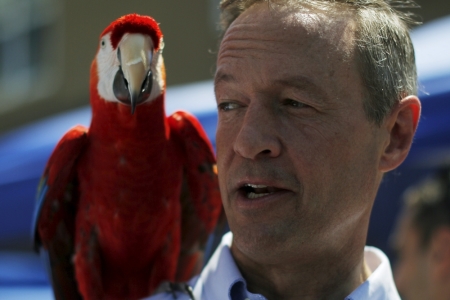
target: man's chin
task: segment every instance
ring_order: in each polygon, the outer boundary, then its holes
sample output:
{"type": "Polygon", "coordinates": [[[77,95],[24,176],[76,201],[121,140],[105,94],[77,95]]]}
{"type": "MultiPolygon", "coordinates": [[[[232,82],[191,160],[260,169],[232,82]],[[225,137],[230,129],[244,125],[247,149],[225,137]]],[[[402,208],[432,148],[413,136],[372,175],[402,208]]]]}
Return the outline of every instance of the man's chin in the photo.
{"type": "Polygon", "coordinates": [[[282,253],[288,253],[290,247],[298,242],[292,234],[296,230],[292,229],[288,229],[284,230],[279,228],[286,228],[286,225],[282,225],[278,226],[272,223],[266,223],[262,224],[253,222],[252,224],[238,225],[236,229],[233,228],[236,226],[230,226],[233,233],[232,252],[234,256],[235,253],[244,255],[249,257],[253,260],[276,263],[276,261],[282,253]]]}

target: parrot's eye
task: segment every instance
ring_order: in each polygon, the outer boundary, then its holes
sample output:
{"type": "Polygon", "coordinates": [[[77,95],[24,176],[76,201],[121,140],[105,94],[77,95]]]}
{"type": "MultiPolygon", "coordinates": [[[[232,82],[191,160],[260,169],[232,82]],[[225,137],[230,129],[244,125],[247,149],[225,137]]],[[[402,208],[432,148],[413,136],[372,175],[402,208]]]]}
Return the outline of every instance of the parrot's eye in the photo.
{"type": "Polygon", "coordinates": [[[101,47],[104,48],[105,48],[106,45],[105,40],[102,39],[101,42],[101,47]]]}

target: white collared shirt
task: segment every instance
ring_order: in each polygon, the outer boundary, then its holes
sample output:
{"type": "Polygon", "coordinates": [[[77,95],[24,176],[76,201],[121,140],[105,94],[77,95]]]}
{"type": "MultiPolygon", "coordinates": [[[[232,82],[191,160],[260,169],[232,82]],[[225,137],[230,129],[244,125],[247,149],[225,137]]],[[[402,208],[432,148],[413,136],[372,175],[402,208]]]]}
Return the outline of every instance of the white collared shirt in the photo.
{"type": "MultiPolygon", "coordinates": [[[[195,300],[266,300],[265,296],[250,293],[246,287],[246,282],[238,269],[230,251],[230,247],[232,242],[232,234],[231,232],[224,235],[221,243],[199,276],[192,279],[189,283],[193,288],[195,300]]],[[[349,295],[344,300],[400,300],[397,290],[395,286],[389,261],[385,254],[380,250],[374,247],[365,246],[365,260],[372,272],[368,279],[363,283],[349,295]]],[[[168,293],[161,293],[147,299],[150,300],[165,300],[174,299],[172,294],[168,293]]],[[[180,293],[176,293],[178,300],[190,298],[180,293]]]]}

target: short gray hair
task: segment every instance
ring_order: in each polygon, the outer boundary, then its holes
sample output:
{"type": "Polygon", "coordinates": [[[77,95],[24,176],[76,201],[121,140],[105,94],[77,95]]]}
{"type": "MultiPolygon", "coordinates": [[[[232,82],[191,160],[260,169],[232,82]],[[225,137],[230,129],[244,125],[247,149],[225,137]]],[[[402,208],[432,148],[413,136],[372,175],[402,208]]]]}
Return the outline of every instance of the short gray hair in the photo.
{"type": "Polygon", "coordinates": [[[230,25],[241,13],[254,4],[262,2],[282,4],[287,6],[300,7],[307,5],[318,6],[337,6],[345,8],[354,13],[356,24],[355,37],[358,65],[367,94],[364,102],[364,108],[368,119],[379,125],[383,122],[384,118],[401,99],[409,95],[417,95],[417,75],[413,45],[409,35],[409,26],[418,23],[414,21],[409,13],[401,12],[394,7],[409,8],[414,8],[418,6],[412,1],[408,0],[391,1],[387,0],[221,0],[220,6],[221,10],[221,26],[224,33],[230,25]]]}

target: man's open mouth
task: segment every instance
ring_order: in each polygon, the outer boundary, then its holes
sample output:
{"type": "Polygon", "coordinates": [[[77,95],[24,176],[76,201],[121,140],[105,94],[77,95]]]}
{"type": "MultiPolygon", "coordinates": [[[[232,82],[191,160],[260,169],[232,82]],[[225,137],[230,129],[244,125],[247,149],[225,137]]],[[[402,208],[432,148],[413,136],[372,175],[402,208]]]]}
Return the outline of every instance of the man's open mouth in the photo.
{"type": "Polygon", "coordinates": [[[279,190],[277,188],[264,185],[248,184],[248,183],[243,185],[240,189],[245,196],[249,199],[254,199],[266,196],[275,192],[279,190]]]}

